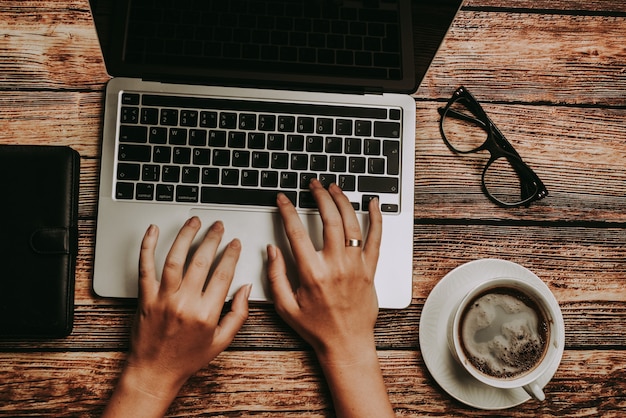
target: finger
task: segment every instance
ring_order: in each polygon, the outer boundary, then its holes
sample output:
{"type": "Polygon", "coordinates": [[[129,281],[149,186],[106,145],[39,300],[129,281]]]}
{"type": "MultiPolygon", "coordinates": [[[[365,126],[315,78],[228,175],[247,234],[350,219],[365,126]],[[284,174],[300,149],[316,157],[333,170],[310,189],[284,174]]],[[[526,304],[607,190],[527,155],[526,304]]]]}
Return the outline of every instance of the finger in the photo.
{"type": "Polygon", "coordinates": [[[331,184],[329,191],[336,205],[341,217],[343,223],[344,237],[343,245],[345,246],[347,240],[349,239],[362,240],[362,234],[360,225],[353,207],[349,200],[340,188],[335,184],[331,184]]]}
{"type": "Polygon", "coordinates": [[[203,289],[207,279],[209,271],[216,254],[224,232],[224,227],[222,222],[218,221],[212,224],[201,243],[196,250],[187,268],[183,282],[181,286],[188,288],[192,291],[200,293],[203,289]]]}
{"type": "Polygon", "coordinates": [[[139,278],[138,283],[139,289],[139,300],[152,300],[157,292],[159,287],[159,282],[157,276],[155,264],[155,251],[158,240],[159,231],[157,225],[150,225],[145,234],[141,244],[139,260],[139,278]]]}
{"type": "Polygon", "coordinates": [[[267,250],[268,256],[268,264],[267,271],[270,290],[275,303],[275,307],[280,316],[284,318],[288,312],[293,312],[297,307],[297,303],[290,283],[286,274],[286,266],[284,258],[279,248],[268,244],[267,250]]]}
{"type": "Polygon", "coordinates": [[[252,285],[248,283],[248,285],[243,286],[236,292],[231,305],[231,309],[220,321],[214,339],[215,348],[220,352],[226,349],[248,318],[249,308],[248,301],[252,285]]]}
{"type": "Polygon", "coordinates": [[[312,179],[310,185],[310,189],[317,204],[323,224],[324,249],[333,252],[338,249],[342,249],[345,245],[345,239],[342,218],[334,200],[326,189],[324,189],[318,179],[312,179]]]}
{"type": "Polygon", "coordinates": [[[379,256],[379,251],[382,239],[382,217],[379,206],[379,202],[376,198],[369,201],[369,226],[363,252],[365,263],[372,273],[375,272],[379,256]]]}
{"type": "Polygon", "coordinates": [[[172,292],[177,290],[180,286],[187,257],[191,244],[201,225],[200,220],[196,217],[192,217],[186,222],[180,230],[166,258],[164,266],[160,289],[164,292],[172,292]]]}
{"type": "MultiPolygon", "coordinates": [[[[223,306],[224,302],[233,279],[235,270],[241,251],[241,243],[238,239],[234,239],[227,245],[221,258],[210,278],[203,296],[209,300],[205,303],[211,310],[215,306],[223,306]]],[[[214,313],[219,316],[221,309],[214,313]]]]}
{"type": "Polygon", "coordinates": [[[295,258],[298,262],[310,259],[316,251],[312,243],[307,231],[302,222],[295,208],[289,199],[284,194],[280,193],[277,196],[277,204],[283,223],[285,231],[295,258]]]}

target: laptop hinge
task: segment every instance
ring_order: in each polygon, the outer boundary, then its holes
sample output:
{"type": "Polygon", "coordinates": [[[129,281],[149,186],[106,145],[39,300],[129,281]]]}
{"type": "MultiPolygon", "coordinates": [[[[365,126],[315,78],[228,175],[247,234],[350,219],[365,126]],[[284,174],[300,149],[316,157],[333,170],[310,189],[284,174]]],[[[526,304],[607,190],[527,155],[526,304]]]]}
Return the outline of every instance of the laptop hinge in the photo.
{"type": "Polygon", "coordinates": [[[381,95],[384,93],[384,89],[381,87],[369,87],[365,89],[365,94],[374,95],[381,95]]]}
{"type": "Polygon", "coordinates": [[[205,78],[186,77],[183,79],[176,77],[166,77],[147,74],[141,77],[142,81],[151,82],[178,84],[209,85],[244,88],[267,89],[287,90],[294,91],[309,91],[327,93],[350,94],[364,95],[368,94],[375,95],[382,95],[385,91],[380,87],[367,87],[327,85],[317,85],[302,83],[290,83],[287,85],[280,83],[272,83],[256,81],[252,82],[244,81],[239,82],[231,80],[216,79],[208,80],[205,78]]]}

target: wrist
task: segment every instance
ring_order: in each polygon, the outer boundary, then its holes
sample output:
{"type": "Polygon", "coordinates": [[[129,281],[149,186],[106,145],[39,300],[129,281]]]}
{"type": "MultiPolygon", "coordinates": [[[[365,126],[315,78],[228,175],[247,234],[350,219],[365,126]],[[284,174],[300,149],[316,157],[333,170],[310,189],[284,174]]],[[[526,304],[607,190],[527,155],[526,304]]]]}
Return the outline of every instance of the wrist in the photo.
{"type": "Polygon", "coordinates": [[[365,336],[359,339],[351,337],[350,341],[338,342],[320,346],[314,349],[316,353],[318,360],[322,366],[327,365],[333,367],[342,367],[361,366],[364,364],[372,364],[372,362],[378,363],[374,335],[369,336],[365,336]]]}
{"type": "Polygon", "coordinates": [[[167,375],[144,369],[127,364],[124,369],[105,412],[104,417],[112,416],[154,417],[163,416],[185,381],[180,382],[173,379],[168,379],[167,375]]]}
{"type": "Polygon", "coordinates": [[[388,396],[373,336],[370,340],[354,341],[350,344],[340,345],[324,350],[316,350],[320,364],[326,378],[332,397],[337,417],[373,417],[377,418],[394,416],[394,412],[388,396]]]}
{"type": "Polygon", "coordinates": [[[162,399],[175,398],[186,379],[171,375],[173,374],[166,370],[157,370],[135,366],[129,363],[124,369],[121,380],[124,384],[157,399],[164,398],[162,399]]]}

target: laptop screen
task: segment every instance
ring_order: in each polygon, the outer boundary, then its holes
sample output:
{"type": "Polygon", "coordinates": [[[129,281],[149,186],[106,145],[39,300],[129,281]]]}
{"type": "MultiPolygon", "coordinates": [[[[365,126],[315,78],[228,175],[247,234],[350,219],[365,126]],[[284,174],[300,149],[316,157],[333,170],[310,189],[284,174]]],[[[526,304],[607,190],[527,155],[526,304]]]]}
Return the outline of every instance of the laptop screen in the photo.
{"type": "MultiPolygon", "coordinates": [[[[459,0],[307,0],[118,0],[110,15],[110,35],[105,60],[111,76],[137,77],[158,81],[207,83],[253,87],[359,92],[413,92],[421,80],[460,4],[459,0]],[[421,32],[411,24],[417,19],[424,28],[434,24],[436,28],[420,35],[429,45],[416,38],[414,50],[414,34],[421,32]],[[419,62],[415,62],[416,52],[420,53],[419,62]]],[[[104,0],[91,0],[93,5],[104,0]]]]}

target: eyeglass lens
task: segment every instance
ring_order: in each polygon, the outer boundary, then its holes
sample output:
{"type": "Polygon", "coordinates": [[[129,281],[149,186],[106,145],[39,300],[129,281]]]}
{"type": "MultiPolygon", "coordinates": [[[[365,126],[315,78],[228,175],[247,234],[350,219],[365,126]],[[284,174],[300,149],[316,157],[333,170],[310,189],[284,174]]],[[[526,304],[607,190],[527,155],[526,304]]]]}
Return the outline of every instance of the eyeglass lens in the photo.
{"type": "Polygon", "coordinates": [[[489,134],[485,123],[481,121],[475,111],[471,109],[467,99],[461,97],[451,104],[444,115],[442,122],[442,127],[444,136],[450,146],[456,151],[462,153],[472,152],[483,145],[487,139],[489,134]]]}
{"type": "MultiPolygon", "coordinates": [[[[512,157],[500,156],[489,162],[483,172],[483,185],[487,194],[498,202],[505,205],[518,205],[526,201],[537,193],[537,184],[533,183],[528,184],[528,179],[521,178],[530,170],[521,162],[512,157]]],[[[455,151],[461,153],[471,153],[479,150],[489,138],[489,129],[475,106],[464,97],[460,97],[450,104],[443,115],[442,124],[442,132],[447,143],[455,151]]]]}
{"type": "Polygon", "coordinates": [[[518,173],[526,168],[520,165],[514,167],[509,158],[503,157],[499,157],[486,167],[483,176],[483,184],[487,193],[499,202],[509,205],[514,205],[525,201],[536,194],[537,190],[537,184],[533,183],[523,182],[518,173]]]}

